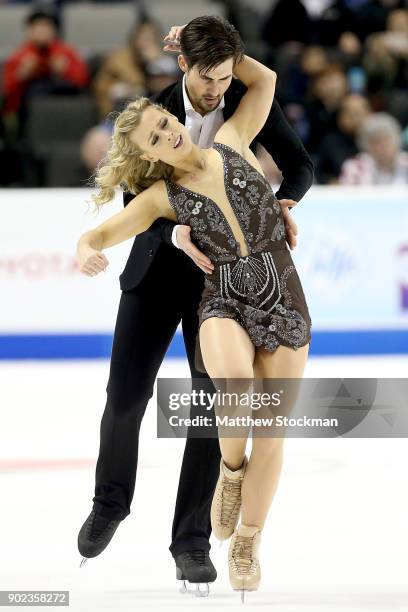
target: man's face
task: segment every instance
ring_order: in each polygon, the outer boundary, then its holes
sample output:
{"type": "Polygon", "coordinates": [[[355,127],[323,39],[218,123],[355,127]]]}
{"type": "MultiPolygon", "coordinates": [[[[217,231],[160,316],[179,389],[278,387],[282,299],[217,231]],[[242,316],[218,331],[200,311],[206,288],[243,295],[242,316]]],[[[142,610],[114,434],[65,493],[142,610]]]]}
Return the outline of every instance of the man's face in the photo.
{"type": "Polygon", "coordinates": [[[224,94],[230,85],[232,80],[233,68],[233,58],[230,58],[209,71],[200,74],[196,64],[190,70],[184,58],[181,54],[178,59],[180,68],[186,75],[186,84],[188,95],[192,104],[196,111],[203,115],[214,110],[219,104],[224,94]]]}

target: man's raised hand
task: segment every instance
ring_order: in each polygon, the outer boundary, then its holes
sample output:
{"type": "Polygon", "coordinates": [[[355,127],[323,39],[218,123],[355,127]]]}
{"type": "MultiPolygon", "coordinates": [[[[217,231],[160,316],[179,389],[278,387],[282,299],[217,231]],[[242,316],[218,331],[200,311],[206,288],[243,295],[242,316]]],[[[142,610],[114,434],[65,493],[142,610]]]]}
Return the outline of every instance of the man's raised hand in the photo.
{"type": "Polygon", "coordinates": [[[181,34],[184,28],[187,24],[181,26],[171,26],[169,33],[165,36],[163,40],[165,44],[163,48],[164,51],[169,51],[180,52],[180,40],[181,34]]]}

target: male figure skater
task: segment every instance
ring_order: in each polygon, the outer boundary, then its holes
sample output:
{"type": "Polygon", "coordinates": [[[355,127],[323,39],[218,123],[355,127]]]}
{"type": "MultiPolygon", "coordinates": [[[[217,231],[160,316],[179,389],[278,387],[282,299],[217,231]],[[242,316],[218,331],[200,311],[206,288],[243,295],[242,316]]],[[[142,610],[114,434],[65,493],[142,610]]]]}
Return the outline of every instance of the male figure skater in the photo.
{"type": "MultiPolygon", "coordinates": [[[[195,369],[195,342],[198,331],[197,311],[204,285],[204,274],[211,269],[212,264],[189,239],[189,227],[160,218],[145,232],[136,237],[126,266],[120,277],[122,295],[115,329],[105,410],[101,422],[99,455],[97,464],[93,510],[81,528],[78,538],[79,551],[85,557],[94,557],[105,549],[119,524],[129,513],[134,491],[137,465],[139,429],[160,366],[180,321],[191,375],[199,386],[201,380],[208,385],[209,377],[195,369]]],[[[189,130],[194,142],[203,147],[211,147],[217,130],[234,112],[245,90],[243,84],[232,78],[234,61],[243,51],[243,45],[238,33],[226,20],[216,17],[203,16],[193,20],[182,29],[174,27],[169,34],[181,31],[179,65],[184,74],[182,81],[170,86],[154,98],[176,116],[189,130]]],[[[210,507],[219,472],[220,452],[218,438],[187,438],[181,470],[172,529],[172,541],[169,549],[175,560],[178,578],[197,583],[214,581],[217,574],[209,556],[211,527],[210,520],[210,507]]],[[[302,144],[287,122],[275,99],[268,118],[257,139],[273,157],[283,175],[283,181],[276,195],[279,200],[299,201],[313,183],[313,165],[302,144]]],[[[124,206],[133,198],[134,194],[124,194],[124,206]]]]}

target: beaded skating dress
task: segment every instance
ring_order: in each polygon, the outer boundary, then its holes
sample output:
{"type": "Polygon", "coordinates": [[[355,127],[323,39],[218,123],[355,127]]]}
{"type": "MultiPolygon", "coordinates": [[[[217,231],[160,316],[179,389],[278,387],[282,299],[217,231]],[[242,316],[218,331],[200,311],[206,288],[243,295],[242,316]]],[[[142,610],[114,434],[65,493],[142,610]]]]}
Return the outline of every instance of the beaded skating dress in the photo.
{"type": "MultiPolygon", "coordinates": [[[[254,345],[272,352],[280,345],[297,349],[311,342],[311,320],[301,283],[285,240],[285,228],[280,205],[267,179],[239,153],[229,146],[221,143],[214,143],[213,147],[221,156],[223,162],[225,191],[230,205],[242,231],[249,255],[242,257],[240,244],[236,239],[226,215],[214,200],[167,179],[165,180],[169,201],[176,214],[179,223],[191,226],[191,239],[214,264],[213,274],[205,276],[205,284],[198,310],[199,324],[211,317],[227,317],[235,320],[246,330],[254,345]]],[[[198,333],[196,340],[195,365],[198,371],[206,372],[201,352],[198,333]]]]}

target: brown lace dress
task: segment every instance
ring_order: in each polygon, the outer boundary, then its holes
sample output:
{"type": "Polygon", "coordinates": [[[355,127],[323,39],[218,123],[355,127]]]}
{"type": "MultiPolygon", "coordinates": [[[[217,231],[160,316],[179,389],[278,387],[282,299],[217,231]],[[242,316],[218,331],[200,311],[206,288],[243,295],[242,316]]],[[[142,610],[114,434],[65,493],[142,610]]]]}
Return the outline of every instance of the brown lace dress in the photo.
{"type": "MultiPolygon", "coordinates": [[[[205,275],[205,285],[198,311],[199,324],[211,317],[225,317],[234,319],[246,330],[255,346],[261,346],[272,352],[280,345],[296,349],[311,342],[311,321],[301,283],[285,240],[285,230],[281,208],[267,179],[236,151],[227,145],[214,142],[214,148],[222,156],[224,171],[224,184],[229,203],[242,231],[249,255],[241,256],[240,244],[236,239],[224,212],[212,199],[167,179],[166,184],[170,204],[175,211],[179,224],[191,225],[191,237],[200,250],[211,260],[215,267],[211,275],[205,275]]],[[[198,372],[206,372],[200,348],[199,337],[197,333],[195,363],[198,372]]]]}

